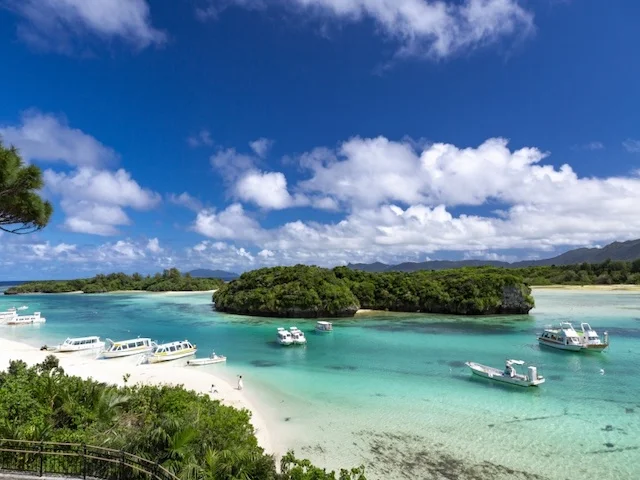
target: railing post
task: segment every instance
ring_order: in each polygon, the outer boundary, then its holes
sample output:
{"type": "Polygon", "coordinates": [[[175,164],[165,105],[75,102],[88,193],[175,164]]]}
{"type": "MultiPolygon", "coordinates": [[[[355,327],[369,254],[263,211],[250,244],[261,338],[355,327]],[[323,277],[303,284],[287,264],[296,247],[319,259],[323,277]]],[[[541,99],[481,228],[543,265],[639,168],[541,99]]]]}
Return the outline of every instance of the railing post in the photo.
{"type": "Polygon", "coordinates": [[[44,445],[42,441],[41,442],[39,446],[39,455],[40,459],[39,464],[39,476],[42,477],[43,475],[43,451],[44,445]]]}
{"type": "Polygon", "coordinates": [[[119,480],[125,480],[124,472],[125,462],[125,453],[126,452],[122,451],[121,452],[120,471],[119,480]]]}
{"type": "Polygon", "coordinates": [[[87,470],[86,459],[87,449],[86,444],[83,444],[83,479],[86,479],[87,474],[87,470]]]}

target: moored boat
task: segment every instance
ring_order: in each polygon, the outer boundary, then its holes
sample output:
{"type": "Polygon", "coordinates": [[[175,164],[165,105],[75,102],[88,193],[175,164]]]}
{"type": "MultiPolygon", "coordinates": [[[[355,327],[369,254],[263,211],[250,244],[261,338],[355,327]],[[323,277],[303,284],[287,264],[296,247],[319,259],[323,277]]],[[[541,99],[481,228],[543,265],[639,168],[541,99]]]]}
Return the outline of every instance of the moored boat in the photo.
{"type": "Polygon", "coordinates": [[[609,341],[608,332],[604,332],[603,339],[601,339],[595,330],[587,323],[581,323],[581,330],[577,332],[584,350],[590,351],[601,352],[609,346],[609,341]]]}
{"type": "Polygon", "coordinates": [[[125,340],[114,342],[107,338],[107,344],[108,346],[103,353],[103,358],[116,358],[139,354],[148,353],[152,351],[156,344],[150,338],[138,338],[134,339],[125,340]]]}
{"type": "Polygon", "coordinates": [[[543,332],[538,338],[539,344],[563,350],[575,351],[579,351],[583,349],[583,346],[578,334],[569,322],[562,322],[559,328],[546,327],[543,332]]]}
{"type": "Polygon", "coordinates": [[[187,340],[179,341],[156,345],[150,354],[146,356],[147,363],[155,363],[179,359],[195,354],[197,351],[196,345],[192,344],[187,340]]]}
{"type": "Polygon", "coordinates": [[[277,330],[277,340],[280,345],[287,346],[291,345],[293,342],[292,336],[290,332],[289,332],[285,329],[281,327],[280,326],[277,330]]]}
{"type": "Polygon", "coordinates": [[[226,362],[226,356],[218,355],[214,351],[209,357],[205,358],[189,360],[187,362],[187,366],[197,366],[211,364],[221,363],[226,362]]]}
{"type": "Polygon", "coordinates": [[[41,316],[41,312],[36,312],[32,315],[26,315],[22,316],[15,314],[10,318],[6,321],[7,325],[19,325],[40,324],[46,322],[46,318],[41,316]]]}
{"type": "Polygon", "coordinates": [[[317,321],[315,327],[315,331],[321,333],[329,333],[333,331],[332,323],[327,321],[317,321]]]}
{"type": "Polygon", "coordinates": [[[297,328],[297,327],[294,326],[290,328],[291,338],[292,336],[292,342],[295,344],[302,345],[307,343],[306,337],[305,337],[304,333],[297,328]]]}
{"type": "Polygon", "coordinates": [[[523,366],[525,362],[521,360],[515,360],[511,359],[506,361],[505,370],[501,370],[474,362],[467,362],[465,363],[471,370],[473,374],[488,379],[510,384],[526,387],[530,387],[537,386],[545,382],[545,377],[538,375],[536,366],[529,366],[527,370],[529,374],[519,374],[514,366],[515,365],[523,366]]]}
{"type": "Polygon", "coordinates": [[[68,338],[56,348],[56,351],[61,352],[75,352],[80,351],[95,350],[104,348],[105,344],[98,336],[87,336],[89,337],[68,338]]]}
{"type": "Polygon", "coordinates": [[[27,310],[28,308],[28,306],[24,305],[19,307],[18,306],[17,310],[27,310]]]}

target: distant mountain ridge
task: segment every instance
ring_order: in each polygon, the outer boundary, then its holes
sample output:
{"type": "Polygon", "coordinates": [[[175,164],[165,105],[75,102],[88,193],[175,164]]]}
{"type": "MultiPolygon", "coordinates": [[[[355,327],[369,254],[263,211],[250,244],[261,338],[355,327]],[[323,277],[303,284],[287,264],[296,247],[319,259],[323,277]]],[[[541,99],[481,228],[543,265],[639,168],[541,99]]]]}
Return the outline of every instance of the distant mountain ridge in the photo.
{"type": "Polygon", "coordinates": [[[217,278],[226,281],[234,280],[240,276],[233,272],[224,271],[220,270],[200,269],[196,269],[188,272],[192,277],[201,278],[217,278]]]}
{"type": "Polygon", "coordinates": [[[440,260],[421,262],[407,262],[396,265],[389,265],[379,262],[368,264],[359,263],[346,265],[348,268],[370,272],[378,272],[393,271],[410,272],[422,270],[439,270],[478,266],[491,266],[511,268],[534,266],[567,265],[585,263],[600,263],[610,259],[614,261],[632,261],[640,258],[640,239],[621,242],[614,242],[601,248],[578,248],[548,259],[519,261],[514,263],[485,260],[462,260],[458,261],[440,260]]]}

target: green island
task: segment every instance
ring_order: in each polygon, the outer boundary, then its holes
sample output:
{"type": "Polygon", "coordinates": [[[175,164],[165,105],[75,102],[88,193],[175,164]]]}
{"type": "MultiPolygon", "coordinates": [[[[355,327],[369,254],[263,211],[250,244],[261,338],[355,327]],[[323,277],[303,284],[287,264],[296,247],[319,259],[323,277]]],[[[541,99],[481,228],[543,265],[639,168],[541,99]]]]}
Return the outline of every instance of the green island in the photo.
{"type": "Polygon", "coordinates": [[[338,266],[332,270],[313,266],[296,265],[291,267],[264,268],[242,274],[239,278],[224,285],[213,294],[216,309],[223,312],[249,315],[308,318],[353,316],[359,308],[407,312],[444,313],[466,315],[501,314],[527,314],[534,304],[530,289],[518,274],[510,270],[493,268],[466,268],[433,272],[423,271],[412,273],[389,272],[381,273],[369,273],[338,266]]]}
{"type": "Polygon", "coordinates": [[[554,266],[537,266],[518,268],[490,267],[471,267],[433,271],[372,273],[343,267],[331,269],[300,265],[289,267],[262,268],[242,274],[238,279],[225,284],[213,294],[216,309],[222,312],[247,315],[308,318],[352,316],[360,309],[468,315],[526,314],[535,304],[529,287],[551,285],[585,285],[640,284],[640,259],[631,262],[607,260],[601,263],[554,266]]]}
{"type": "MultiPolygon", "coordinates": [[[[313,466],[308,460],[298,460],[291,451],[281,459],[279,472],[273,456],[267,454],[258,445],[248,411],[222,405],[219,401],[179,387],[128,385],[117,387],[65,374],[56,357],[50,355],[41,363],[31,367],[21,360],[12,361],[6,371],[0,373],[0,437],[6,439],[87,444],[124,451],[157,463],[183,480],[365,480],[364,467],[341,471],[338,475],[313,466]]],[[[53,460],[72,464],[76,458],[64,457],[53,460]]],[[[7,462],[21,460],[14,455],[7,462]]]]}
{"type": "Polygon", "coordinates": [[[224,280],[208,278],[194,278],[188,273],[183,275],[175,267],[154,275],[143,276],[137,273],[130,275],[122,273],[116,273],[105,275],[98,275],[92,278],[60,281],[42,281],[30,282],[7,289],[4,295],[10,295],[32,293],[67,293],[72,292],[95,293],[104,293],[118,291],[140,291],[155,292],[178,291],[204,291],[217,289],[224,284],[224,280]]]}

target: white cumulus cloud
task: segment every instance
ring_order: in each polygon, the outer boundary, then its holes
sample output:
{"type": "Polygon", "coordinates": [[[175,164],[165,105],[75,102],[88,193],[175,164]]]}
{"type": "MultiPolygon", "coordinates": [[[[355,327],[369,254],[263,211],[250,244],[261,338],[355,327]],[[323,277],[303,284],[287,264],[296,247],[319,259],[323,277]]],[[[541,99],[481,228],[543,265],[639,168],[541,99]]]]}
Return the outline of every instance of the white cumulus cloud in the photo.
{"type": "Polygon", "coordinates": [[[93,137],[77,129],[70,127],[64,118],[40,112],[36,110],[29,110],[22,113],[21,124],[14,126],[10,125],[0,126],[0,136],[5,144],[14,146],[18,148],[22,157],[29,162],[38,161],[61,162],[75,166],[82,166],[99,167],[118,162],[118,156],[115,151],[105,146],[93,137]]]}
{"type": "Polygon", "coordinates": [[[67,216],[64,226],[71,231],[100,235],[114,235],[119,233],[118,226],[130,224],[130,220],[123,209],[132,208],[138,210],[147,210],[156,206],[160,201],[160,196],[156,193],[141,187],[123,168],[114,172],[107,170],[98,170],[90,168],[81,168],[71,173],[56,172],[49,169],[44,172],[45,187],[54,194],[61,197],[60,204],[67,216]]]}
{"type": "Polygon", "coordinates": [[[87,39],[97,39],[107,42],[118,40],[140,49],[156,44],[163,44],[166,40],[166,34],[152,26],[149,6],[146,0],[3,0],[0,4],[0,8],[5,8],[19,16],[18,35],[24,41],[39,49],[61,53],[70,53],[79,48],[84,48],[87,39]]]}
{"type": "Polygon", "coordinates": [[[184,192],[178,195],[176,194],[171,194],[167,197],[171,203],[182,206],[186,208],[195,211],[200,211],[203,207],[202,203],[197,199],[192,196],[188,192],[184,192]]]}
{"type": "Polygon", "coordinates": [[[258,157],[263,158],[266,156],[273,143],[273,141],[266,138],[260,138],[254,141],[249,144],[251,148],[258,157]]]}
{"type": "Polygon", "coordinates": [[[467,0],[455,1],[433,0],[276,0],[272,1],[252,0],[210,0],[208,7],[199,7],[198,14],[200,18],[216,18],[221,11],[232,5],[248,9],[260,10],[275,6],[283,7],[300,14],[327,22],[334,20],[349,22],[360,22],[372,19],[377,25],[379,31],[398,42],[399,46],[398,55],[419,56],[439,59],[494,43],[506,38],[523,38],[535,31],[533,13],[524,7],[520,0],[467,0]]]}
{"type": "Polygon", "coordinates": [[[160,245],[159,239],[157,238],[153,238],[148,241],[146,248],[149,251],[156,254],[161,252],[164,250],[163,249],[160,245]]]}

